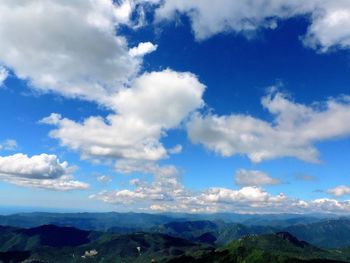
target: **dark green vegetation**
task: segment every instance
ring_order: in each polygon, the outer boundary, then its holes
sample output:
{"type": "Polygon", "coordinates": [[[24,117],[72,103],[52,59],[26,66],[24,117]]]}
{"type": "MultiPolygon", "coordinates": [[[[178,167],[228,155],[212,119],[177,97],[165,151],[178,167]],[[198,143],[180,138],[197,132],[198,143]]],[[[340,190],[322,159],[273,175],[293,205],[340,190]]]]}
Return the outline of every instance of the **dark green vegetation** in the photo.
{"type": "Polygon", "coordinates": [[[0,253],[0,259],[4,262],[20,262],[25,259],[30,260],[35,260],[43,262],[150,262],[154,259],[158,262],[166,262],[173,258],[183,255],[194,255],[211,251],[214,248],[201,244],[197,244],[187,240],[162,234],[142,232],[124,235],[108,233],[84,231],[72,228],[59,227],[52,225],[48,225],[32,229],[21,229],[2,227],[0,234],[0,253]]]}
{"type": "Polygon", "coordinates": [[[71,246],[73,247],[88,243],[90,242],[90,232],[77,229],[69,227],[59,227],[52,225],[47,225],[43,226],[29,229],[20,229],[9,227],[0,227],[0,251],[20,251],[31,250],[41,246],[47,246],[60,248],[61,247],[71,246]]]}
{"type": "Polygon", "coordinates": [[[266,226],[249,226],[238,223],[226,223],[222,221],[187,221],[183,222],[179,221],[177,222],[171,222],[166,224],[151,228],[151,232],[158,232],[167,234],[173,236],[185,238],[192,241],[210,244],[224,245],[233,240],[235,240],[247,235],[258,234],[273,233],[277,231],[277,228],[266,226]]]}
{"type": "Polygon", "coordinates": [[[332,251],[318,248],[298,239],[286,232],[278,232],[280,233],[256,236],[254,235],[245,237],[215,250],[210,253],[204,254],[199,257],[194,257],[184,256],[168,261],[174,263],[186,262],[197,263],[225,263],[229,262],[250,263],[264,263],[273,262],[284,263],[313,262],[327,263],[328,262],[350,262],[350,255],[345,251],[332,251]]]}
{"type": "Polygon", "coordinates": [[[243,216],[238,220],[239,216],[233,214],[233,219],[229,221],[227,215],[220,217],[213,215],[207,216],[212,220],[204,220],[200,215],[179,215],[121,214],[117,213],[95,214],[84,213],[80,214],[31,213],[33,214],[20,214],[0,217],[0,223],[8,226],[0,226],[0,262],[131,262],[211,263],[235,262],[240,263],[263,262],[350,262],[350,220],[344,218],[336,219],[320,217],[292,217],[284,215],[268,218],[268,216],[243,216]]]}

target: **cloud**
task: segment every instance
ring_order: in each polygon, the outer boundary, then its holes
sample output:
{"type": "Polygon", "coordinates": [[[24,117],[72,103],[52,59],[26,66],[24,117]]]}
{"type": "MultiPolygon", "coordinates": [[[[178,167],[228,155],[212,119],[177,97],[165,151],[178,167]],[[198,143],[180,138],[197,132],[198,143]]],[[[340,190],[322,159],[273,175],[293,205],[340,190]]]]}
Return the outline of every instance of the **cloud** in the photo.
{"type": "Polygon", "coordinates": [[[110,96],[122,87],[138,71],[141,61],[130,56],[127,42],[125,38],[115,34],[120,22],[126,22],[129,12],[122,6],[115,4],[110,0],[95,0],[87,1],[83,0],[71,1],[41,1],[29,0],[24,2],[20,1],[5,0],[0,3],[0,61],[3,65],[12,70],[18,78],[28,80],[30,85],[36,90],[43,92],[54,92],[68,97],[79,98],[93,101],[111,108],[110,96]]]}
{"type": "Polygon", "coordinates": [[[4,84],[4,83],[6,80],[9,74],[8,70],[5,68],[1,66],[0,67],[0,89],[4,84]]]}
{"type": "Polygon", "coordinates": [[[343,185],[339,185],[341,186],[338,186],[334,188],[327,190],[327,194],[328,193],[337,197],[339,197],[350,194],[350,187],[343,185]]]}
{"type": "Polygon", "coordinates": [[[114,15],[118,22],[120,23],[127,24],[127,25],[131,23],[130,18],[135,7],[135,5],[133,1],[129,0],[121,0],[123,1],[119,1],[119,6],[115,7],[114,10],[114,15]]]}
{"type": "Polygon", "coordinates": [[[316,177],[312,175],[299,174],[294,177],[297,179],[297,180],[309,182],[316,181],[317,179],[316,177]]]}
{"type": "Polygon", "coordinates": [[[294,102],[284,94],[271,91],[261,100],[263,107],[272,115],[273,120],[270,122],[247,115],[235,114],[220,116],[213,114],[204,115],[197,114],[193,118],[187,125],[187,129],[189,137],[193,143],[199,143],[203,145],[207,148],[223,156],[227,157],[239,154],[247,155],[251,161],[257,163],[265,160],[286,157],[293,157],[305,161],[315,163],[320,162],[318,152],[314,145],[316,142],[338,138],[346,137],[350,135],[350,97],[332,98],[323,103],[319,103],[308,106],[294,102]]]}
{"type": "Polygon", "coordinates": [[[189,212],[193,213],[204,212],[230,212],[234,211],[238,213],[335,213],[346,214],[350,212],[350,200],[340,201],[334,199],[322,198],[311,200],[305,200],[289,197],[282,193],[276,195],[272,195],[262,188],[257,186],[245,186],[239,189],[232,189],[220,187],[213,187],[197,191],[186,189],[180,181],[179,172],[171,167],[163,166],[160,170],[172,171],[164,174],[154,174],[151,182],[145,180],[135,179],[130,180],[128,188],[109,191],[102,191],[96,194],[90,196],[90,198],[113,204],[117,207],[130,209],[130,207],[143,211],[170,212],[189,212]]]}
{"type": "Polygon", "coordinates": [[[172,154],[177,154],[181,153],[183,149],[182,145],[176,145],[176,146],[170,149],[169,148],[169,153],[172,154]]]}
{"type": "Polygon", "coordinates": [[[274,203],[279,203],[287,198],[284,194],[280,194],[276,196],[272,196],[261,188],[253,186],[248,186],[242,188],[238,190],[234,190],[225,188],[210,188],[202,193],[200,196],[203,201],[211,203],[234,204],[237,206],[246,205],[253,207],[260,207],[268,206],[274,203]]]}
{"type": "Polygon", "coordinates": [[[312,15],[311,24],[304,39],[304,43],[309,46],[320,50],[321,51],[326,51],[332,48],[350,48],[350,3],[346,0],[334,1],[328,0],[330,1],[318,1],[317,7],[313,10],[312,15]]]}
{"type": "Polygon", "coordinates": [[[312,200],[305,200],[289,197],[282,193],[276,195],[272,195],[262,188],[257,186],[245,186],[239,189],[232,189],[220,187],[213,187],[196,191],[188,189],[182,184],[180,180],[179,172],[174,166],[157,166],[152,169],[154,173],[152,181],[136,179],[130,180],[128,188],[109,191],[102,191],[96,194],[90,196],[89,198],[116,205],[116,207],[130,209],[130,207],[143,211],[170,212],[189,212],[193,213],[202,212],[230,212],[234,211],[238,213],[337,213],[346,214],[350,212],[350,200],[340,201],[333,199],[323,198],[312,200]]]}
{"type": "Polygon", "coordinates": [[[43,189],[59,190],[66,191],[64,190],[84,189],[88,188],[88,184],[81,182],[72,180],[72,176],[70,175],[73,171],[74,167],[69,167],[67,162],[60,162],[56,155],[41,154],[30,157],[21,153],[20,153],[9,156],[0,157],[0,180],[21,186],[28,187],[45,188],[43,189]]]}
{"type": "MultiPolygon", "coordinates": [[[[103,192],[91,196],[91,198],[98,199],[108,203],[121,204],[143,203],[152,202],[174,201],[178,197],[182,197],[186,194],[183,186],[179,181],[179,171],[173,166],[161,166],[149,164],[148,169],[149,173],[154,173],[154,181],[150,183],[138,179],[134,179],[129,182],[130,186],[134,188],[133,190],[125,189],[119,191],[103,192]]],[[[135,172],[139,170],[133,169],[134,165],[132,165],[131,171],[124,168],[124,172],[135,172]]],[[[143,172],[146,169],[142,169],[143,172]]]]}
{"type": "Polygon", "coordinates": [[[262,28],[275,29],[278,25],[279,20],[287,19],[292,17],[301,16],[307,16],[310,23],[303,42],[312,47],[325,51],[332,47],[350,48],[350,3],[346,0],[314,0],[306,1],[290,0],[254,1],[238,0],[234,1],[228,0],[218,0],[214,6],[210,0],[195,1],[197,0],[166,0],[157,2],[159,6],[156,9],[156,18],[158,21],[165,20],[174,20],[178,13],[183,14],[189,17],[196,39],[201,40],[208,38],[216,34],[224,32],[235,32],[244,34],[258,30],[262,28]]]}
{"type": "Polygon", "coordinates": [[[325,198],[322,198],[314,200],[308,202],[307,204],[305,201],[305,207],[306,209],[310,209],[310,211],[319,212],[340,213],[346,213],[346,214],[350,212],[350,200],[340,201],[332,199],[325,198]]]}
{"type": "Polygon", "coordinates": [[[154,52],[157,48],[158,46],[153,44],[150,42],[141,42],[143,43],[139,43],[139,45],[129,50],[129,54],[133,57],[141,57],[147,54],[154,52]]]}
{"type": "MultiPolygon", "coordinates": [[[[193,191],[185,188],[180,179],[180,174],[177,168],[171,165],[163,166],[148,164],[148,169],[142,168],[141,171],[146,171],[154,176],[152,182],[138,179],[133,179],[129,182],[130,188],[111,191],[104,191],[90,196],[90,198],[99,200],[121,206],[129,207],[134,205],[141,210],[156,211],[175,211],[182,212],[186,211],[195,212],[236,211],[246,211],[262,209],[263,210],[281,206],[286,198],[283,194],[272,196],[260,187],[250,186],[236,190],[224,188],[210,188],[199,191],[193,191]]],[[[138,170],[133,170],[134,164],[130,170],[124,168],[124,172],[138,172],[138,170]]]]}
{"type": "Polygon", "coordinates": [[[124,174],[139,173],[149,174],[159,176],[169,176],[173,175],[178,174],[178,171],[176,167],[171,165],[165,166],[161,166],[158,164],[154,162],[150,161],[132,160],[128,159],[122,159],[118,161],[117,162],[115,167],[117,172],[124,173],[124,174]]]}
{"type": "Polygon", "coordinates": [[[274,185],[279,184],[282,182],[279,180],[275,179],[271,177],[265,173],[257,170],[251,170],[239,169],[238,171],[237,169],[235,176],[234,175],[235,182],[237,185],[242,186],[255,186],[270,185],[274,185]]]}
{"type": "Polygon", "coordinates": [[[101,175],[97,176],[97,181],[101,183],[109,183],[113,180],[108,176],[104,175],[101,175]]]}
{"type": "Polygon", "coordinates": [[[17,144],[16,140],[10,139],[8,139],[0,143],[0,150],[5,150],[10,151],[14,150],[18,148],[18,144],[17,144]]]}
{"type": "Polygon", "coordinates": [[[82,182],[74,180],[72,176],[62,176],[62,177],[55,179],[35,179],[19,178],[13,179],[7,178],[9,179],[4,179],[4,181],[23,187],[37,188],[49,190],[60,191],[61,191],[84,190],[89,188],[89,184],[82,182]]]}
{"type": "Polygon", "coordinates": [[[308,1],[302,2],[293,0],[255,1],[251,1],[239,0],[235,1],[225,0],[219,0],[214,6],[210,0],[195,1],[197,0],[166,0],[156,11],[156,16],[158,20],[169,19],[174,19],[177,12],[187,15],[190,19],[195,36],[197,39],[201,40],[222,32],[228,32],[232,31],[237,32],[253,31],[263,27],[272,29],[276,27],[277,19],[281,19],[288,18],[297,14],[306,13],[312,5],[308,1]]]}
{"type": "Polygon", "coordinates": [[[189,114],[199,108],[204,104],[202,97],[205,88],[192,73],[180,73],[169,70],[159,72],[145,73],[134,81],[130,88],[125,88],[115,95],[113,99],[117,113],[110,114],[106,119],[99,117],[90,117],[80,123],[62,117],[58,114],[52,114],[40,121],[58,127],[50,132],[50,136],[59,140],[61,145],[81,153],[82,158],[102,158],[121,159],[141,161],[157,161],[168,157],[168,151],[159,140],[165,135],[167,130],[177,128],[189,114]]]}

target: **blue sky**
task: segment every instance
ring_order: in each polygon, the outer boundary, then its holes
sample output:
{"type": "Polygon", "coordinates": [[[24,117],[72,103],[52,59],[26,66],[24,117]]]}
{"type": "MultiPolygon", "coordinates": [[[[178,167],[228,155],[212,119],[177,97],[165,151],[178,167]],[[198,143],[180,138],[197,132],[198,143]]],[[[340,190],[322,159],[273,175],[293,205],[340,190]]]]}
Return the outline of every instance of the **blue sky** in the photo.
{"type": "Polygon", "coordinates": [[[350,209],[350,55],[350,11],[350,5],[345,1],[311,1],[307,4],[292,0],[282,1],[269,1],[265,8],[254,2],[220,0],[210,9],[210,1],[137,0],[111,1],[73,1],[68,3],[53,0],[45,2],[29,1],[25,3],[6,1],[0,4],[0,84],[0,191],[3,197],[0,206],[40,209],[53,209],[99,211],[162,211],[267,213],[291,212],[302,213],[315,212],[348,213],[350,209]]]}

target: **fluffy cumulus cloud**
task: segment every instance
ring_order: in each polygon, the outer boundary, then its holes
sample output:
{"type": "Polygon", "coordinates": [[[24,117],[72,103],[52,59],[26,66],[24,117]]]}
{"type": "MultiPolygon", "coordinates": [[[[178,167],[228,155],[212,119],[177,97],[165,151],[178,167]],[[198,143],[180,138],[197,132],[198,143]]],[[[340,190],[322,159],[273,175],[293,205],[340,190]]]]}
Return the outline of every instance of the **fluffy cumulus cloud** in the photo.
{"type": "Polygon", "coordinates": [[[312,47],[326,50],[334,46],[346,48],[350,48],[350,4],[348,0],[312,0],[308,1],[288,0],[256,0],[252,1],[240,0],[233,1],[229,0],[217,0],[214,6],[210,0],[167,0],[163,1],[154,1],[161,5],[156,10],[156,16],[157,20],[170,20],[174,19],[178,13],[188,15],[196,38],[201,40],[222,32],[232,32],[245,33],[254,31],[261,28],[275,29],[278,25],[279,20],[286,19],[297,16],[306,15],[309,19],[309,25],[307,33],[304,37],[305,43],[312,47]]]}
{"type": "Polygon", "coordinates": [[[278,180],[271,177],[267,174],[263,172],[256,170],[252,170],[240,169],[236,171],[234,178],[236,184],[240,186],[253,186],[270,185],[274,185],[282,183],[278,180]]]}
{"type": "Polygon", "coordinates": [[[251,209],[259,207],[263,210],[267,209],[274,204],[278,206],[286,197],[282,194],[276,196],[272,196],[262,189],[257,187],[247,187],[237,190],[222,188],[211,188],[196,192],[188,190],[181,184],[178,170],[174,167],[170,166],[165,166],[161,167],[157,167],[152,182],[142,181],[144,180],[134,179],[130,181],[131,189],[125,189],[108,192],[104,191],[90,197],[109,203],[112,203],[121,206],[127,206],[135,204],[141,209],[145,210],[162,211],[179,211],[206,212],[225,211],[231,209],[239,209],[240,212],[244,211],[247,212],[251,209]]]}
{"type": "Polygon", "coordinates": [[[155,45],[150,42],[141,42],[143,43],[139,43],[139,45],[129,50],[129,54],[133,57],[143,56],[150,53],[154,52],[157,48],[157,45],[155,45]]]}
{"type": "MultiPolygon", "coordinates": [[[[131,27],[137,26],[131,18],[134,12],[141,14],[137,11],[142,1],[125,0],[121,1],[103,0],[49,1],[15,1],[0,1],[0,64],[11,70],[18,78],[26,80],[33,89],[44,92],[53,92],[69,97],[93,101],[108,108],[111,114],[105,118],[98,116],[93,116],[80,123],[63,117],[55,113],[41,121],[58,127],[49,134],[64,146],[80,152],[83,158],[106,158],[145,161],[156,161],[166,158],[171,154],[181,151],[180,146],[167,150],[160,141],[168,129],[176,128],[193,111],[204,105],[202,98],[204,87],[193,74],[176,72],[168,70],[140,74],[143,56],[158,49],[156,45],[146,41],[130,48],[126,39],[117,32],[123,23],[131,27]]],[[[5,80],[5,69],[1,68],[2,75],[5,80]]],[[[147,1],[149,5],[156,2],[147,1]]]]}
{"type": "MultiPolygon", "coordinates": [[[[192,73],[180,73],[169,70],[159,72],[145,73],[134,81],[131,87],[123,89],[112,98],[117,112],[110,115],[105,119],[98,117],[91,117],[80,123],[64,118],[57,114],[45,118],[41,121],[57,127],[50,133],[51,137],[58,139],[62,145],[81,153],[83,158],[108,158],[124,160],[134,160],[128,165],[150,161],[157,161],[168,157],[168,150],[163,146],[160,140],[167,130],[177,127],[189,114],[203,105],[202,96],[205,88],[192,73]]],[[[180,145],[169,150],[171,154],[180,151],[180,145]]]]}
{"type": "MultiPolygon", "coordinates": [[[[118,30],[121,24],[136,28],[145,22],[145,5],[154,5],[156,20],[173,19],[178,12],[189,16],[196,39],[202,40],[221,32],[247,33],[263,28],[275,29],[279,20],[301,15],[308,15],[309,25],[303,40],[306,45],[325,52],[332,47],[350,48],[350,4],[348,0],[313,0],[309,1],[287,0],[235,0],[218,0],[214,5],[212,0],[124,0],[120,1],[104,0],[48,1],[26,0],[5,0],[0,2],[0,66],[0,87],[8,76],[8,70],[20,79],[26,80],[33,89],[42,92],[53,92],[69,97],[93,101],[108,108],[111,113],[106,117],[92,116],[80,122],[66,118],[55,112],[40,122],[55,126],[49,136],[58,140],[62,146],[80,153],[82,158],[95,160],[106,159],[115,161],[115,170],[122,173],[142,172],[152,175],[152,181],[132,179],[128,188],[101,192],[90,197],[106,202],[127,206],[135,204],[141,209],[157,211],[181,211],[204,212],[224,211],[247,212],[350,212],[350,201],[340,201],[332,199],[319,199],[306,201],[288,197],[282,193],[273,196],[260,186],[280,183],[261,171],[239,170],[235,176],[236,184],[243,187],[239,189],[213,187],[199,191],[187,190],[180,181],[180,174],[177,168],[171,165],[162,166],[157,162],[182,151],[181,144],[168,149],[160,142],[170,129],[174,129],[185,123],[190,139],[223,156],[246,155],[254,162],[283,157],[293,157],[306,161],[316,163],[320,161],[319,154],[315,146],[317,142],[350,135],[350,97],[332,98],[323,103],[304,105],[294,102],[287,95],[277,92],[268,93],[262,100],[262,106],[272,115],[272,122],[247,115],[238,114],[224,115],[193,113],[202,107],[205,86],[190,72],[176,72],[169,69],[158,72],[141,73],[142,57],[156,50],[158,46],[150,42],[143,42],[130,48],[126,38],[120,35],[118,30]]],[[[73,179],[72,168],[65,162],[60,162],[56,155],[41,154],[30,157],[23,154],[0,157],[0,180],[21,186],[58,190],[86,189],[90,185],[73,179]]],[[[350,193],[345,185],[327,191],[337,197],[350,193]]],[[[13,148],[15,144],[10,141],[0,144],[1,150],[13,148]]],[[[96,180],[109,183],[110,177],[100,176],[96,180]]]]}
{"type": "Polygon", "coordinates": [[[129,187],[122,189],[111,191],[104,191],[90,196],[90,198],[99,200],[108,203],[114,204],[120,208],[134,207],[143,210],[150,211],[205,212],[229,211],[244,212],[252,212],[250,211],[263,212],[274,211],[280,209],[284,209],[283,207],[287,201],[287,197],[283,194],[275,195],[271,195],[260,187],[254,186],[246,186],[240,189],[236,190],[225,188],[214,187],[198,191],[194,191],[186,188],[181,182],[180,172],[175,166],[169,165],[159,165],[153,162],[142,162],[131,160],[122,160],[117,163],[116,170],[125,173],[143,172],[152,175],[152,180],[138,179],[133,179],[129,181],[129,187]]]}
{"type": "Polygon", "coordinates": [[[151,182],[139,179],[134,179],[130,180],[128,188],[111,191],[103,191],[90,196],[90,198],[113,204],[118,208],[130,209],[130,207],[144,211],[165,212],[165,211],[180,212],[226,212],[249,213],[310,213],[314,212],[331,213],[350,213],[350,200],[342,201],[324,198],[312,200],[303,200],[289,197],[282,193],[275,195],[270,194],[262,188],[257,186],[245,186],[239,189],[233,189],[218,187],[212,187],[198,191],[194,191],[186,188],[180,181],[179,171],[175,167],[169,166],[162,167],[156,167],[154,171],[158,170],[151,182]]]}
{"type": "Polygon", "coordinates": [[[350,97],[332,98],[325,102],[308,106],[294,102],[284,94],[275,91],[271,91],[261,100],[264,108],[273,116],[273,120],[270,122],[247,115],[234,114],[221,116],[213,114],[204,115],[197,114],[187,126],[188,133],[192,142],[202,144],[207,148],[225,157],[241,154],[247,155],[251,161],[256,162],[283,157],[294,157],[308,162],[319,163],[319,154],[314,145],[317,142],[346,136],[350,136],[350,97]]]}
{"type": "Polygon", "coordinates": [[[84,189],[88,188],[88,184],[73,180],[72,174],[74,167],[69,167],[67,162],[60,162],[56,155],[41,154],[30,157],[24,154],[19,153],[9,156],[0,156],[0,180],[20,186],[29,187],[33,187],[54,190],[64,190],[84,189]]]}
{"type": "Polygon", "coordinates": [[[334,188],[326,190],[328,191],[326,192],[337,197],[340,197],[345,195],[349,195],[350,193],[350,187],[343,185],[341,185],[334,188]]]}
{"type": "Polygon", "coordinates": [[[118,191],[114,191],[109,193],[103,192],[99,194],[91,197],[93,198],[97,198],[107,202],[119,204],[128,204],[138,202],[138,203],[149,202],[153,202],[174,201],[176,197],[182,197],[185,195],[184,188],[180,183],[178,179],[178,172],[176,168],[172,166],[165,166],[163,167],[155,167],[154,181],[150,183],[148,182],[137,179],[134,179],[129,182],[134,189],[125,189],[118,191]]]}
{"type": "Polygon", "coordinates": [[[95,101],[108,107],[110,106],[109,97],[127,82],[129,78],[136,74],[141,61],[130,55],[127,41],[121,36],[114,34],[120,22],[127,22],[130,13],[125,6],[126,1],[122,1],[121,5],[115,4],[110,0],[45,1],[27,0],[29,1],[6,0],[0,2],[0,63],[13,71],[17,77],[27,80],[34,89],[41,91],[52,91],[70,97],[75,97],[95,101]]]}
{"type": "Polygon", "coordinates": [[[331,48],[350,48],[350,2],[346,0],[333,1],[331,0],[326,1],[318,0],[316,7],[313,11],[311,17],[311,24],[305,37],[304,42],[311,47],[320,49],[322,51],[326,51],[331,48]]]}

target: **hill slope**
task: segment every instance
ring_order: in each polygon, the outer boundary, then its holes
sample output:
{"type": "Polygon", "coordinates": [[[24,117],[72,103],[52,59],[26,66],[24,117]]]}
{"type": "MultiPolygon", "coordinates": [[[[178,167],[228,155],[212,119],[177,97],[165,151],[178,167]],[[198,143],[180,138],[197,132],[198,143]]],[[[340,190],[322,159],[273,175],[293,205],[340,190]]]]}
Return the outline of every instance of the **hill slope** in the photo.
{"type": "Polygon", "coordinates": [[[327,248],[333,248],[350,246],[350,219],[338,219],[336,220],[327,220],[310,224],[300,224],[288,227],[285,230],[291,233],[301,239],[313,244],[314,245],[327,248]]]}
{"type": "Polygon", "coordinates": [[[257,236],[255,235],[245,237],[239,240],[233,242],[210,253],[204,254],[198,257],[192,256],[184,256],[174,259],[168,262],[175,263],[225,263],[229,262],[242,263],[285,263],[312,262],[314,263],[349,262],[350,259],[349,254],[341,251],[330,251],[321,249],[313,246],[304,241],[300,241],[290,234],[286,232],[278,232],[280,233],[257,236]]]}
{"type": "Polygon", "coordinates": [[[247,226],[242,224],[236,223],[227,223],[220,221],[180,221],[176,222],[171,222],[166,224],[151,228],[150,231],[155,232],[167,234],[173,236],[184,238],[192,241],[204,243],[211,244],[223,245],[247,235],[256,234],[261,234],[272,233],[276,232],[276,229],[271,227],[265,226],[247,226]]]}

